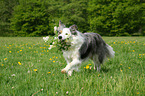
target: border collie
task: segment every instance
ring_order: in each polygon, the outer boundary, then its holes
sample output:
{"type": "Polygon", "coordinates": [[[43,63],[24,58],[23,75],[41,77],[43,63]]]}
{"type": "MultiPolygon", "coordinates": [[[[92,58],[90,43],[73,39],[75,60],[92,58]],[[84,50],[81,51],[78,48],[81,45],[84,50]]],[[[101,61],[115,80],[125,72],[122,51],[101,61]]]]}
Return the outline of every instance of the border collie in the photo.
{"type": "Polygon", "coordinates": [[[94,69],[97,69],[95,70],[100,71],[101,67],[101,63],[102,65],[106,59],[109,58],[114,57],[115,52],[114,52],[112,47],[105,43],[105,42],[101,37],[99,34],[95,33],[82,33],[78,31],[78,27],[75,25],[73,25],[68,28],[66,28],[64,24],[63,25],[61,21],[59,21],[59,27],[57,28],[55,26],[55,31],[57,30],[58,32],[58,38],[59,42],[65,42],[71,45],[67,50],[63,49],[63,51],[62,49],[63,55],[67,63],[66,67],[60,71],[62,72],[60,73],[67,73],[70,77],[72,74],[73,70],[78,71],[78,69],[82,62],[87,60],[89,59],[93,60],[94,64],[94,69]]]}

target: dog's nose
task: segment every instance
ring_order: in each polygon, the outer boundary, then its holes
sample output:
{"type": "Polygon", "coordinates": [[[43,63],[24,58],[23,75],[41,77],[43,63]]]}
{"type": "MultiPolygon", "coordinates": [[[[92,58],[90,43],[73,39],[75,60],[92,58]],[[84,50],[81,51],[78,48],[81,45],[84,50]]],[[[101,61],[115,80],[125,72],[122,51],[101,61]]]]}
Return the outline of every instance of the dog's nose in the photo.
{"type": "Polygon", "coordinates": [[[58,36],[59,39],[62,39],[62,36],[58,36]]]}

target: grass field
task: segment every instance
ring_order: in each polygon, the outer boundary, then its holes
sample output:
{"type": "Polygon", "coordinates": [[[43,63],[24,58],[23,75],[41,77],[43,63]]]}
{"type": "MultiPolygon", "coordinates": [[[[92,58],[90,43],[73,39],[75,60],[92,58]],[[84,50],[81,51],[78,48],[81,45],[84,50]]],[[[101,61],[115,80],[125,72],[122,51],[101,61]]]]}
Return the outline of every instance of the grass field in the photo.
{"type": "Polygon", "coordinates": [[[145,37],[102,37],[106,42],[114,48],[115,53],[115,57],[107,61],[102,67],[101,72],[98,72],[93,69],[93,65],[92,61],[84,62],[80,68],[80,72],[73,72],[73,76],[69,77],[65,74],[61,74],[61,69],[65,67],[66,63],[63,57],[61,52],[57,51],[56,49],[48,50],[49,45],[43,41],[42,37],[0,37],[0,96],[33,96],[31,95],[40,96],[66,96],[64,95],[73,96],[145,96],[145,37]]]}

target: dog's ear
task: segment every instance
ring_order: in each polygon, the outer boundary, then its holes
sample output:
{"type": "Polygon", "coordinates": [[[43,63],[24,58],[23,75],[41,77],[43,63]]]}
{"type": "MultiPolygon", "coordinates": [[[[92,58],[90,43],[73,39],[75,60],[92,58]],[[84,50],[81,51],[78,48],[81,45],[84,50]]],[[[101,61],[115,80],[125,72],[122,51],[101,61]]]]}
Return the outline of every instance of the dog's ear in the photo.
{"type": "Polygon", "coordinates": [[[61,34],[63,29],[64,27],[65,29],[65,25],[60,21],[62,20],[59,21],[58,34],[61,34]]]}
{"type": "Polygon", "coordinates": [[[61,21],[60,19],[59,21],[59,27],[65,27],[65,26],[61,21]]]}
{"type": "Polygon", "coordinates": [[[71,32],[73,35],[77,35],[77,31],[78,29],[77,25],[73,24],[75,25],[70,26],[69,28],[71,32]]]}
{"type": "Polygon", "coordinates": [[[76,26],[75,24],[69,27],[71,30],[78,30],[77,24],[76,26]]]}

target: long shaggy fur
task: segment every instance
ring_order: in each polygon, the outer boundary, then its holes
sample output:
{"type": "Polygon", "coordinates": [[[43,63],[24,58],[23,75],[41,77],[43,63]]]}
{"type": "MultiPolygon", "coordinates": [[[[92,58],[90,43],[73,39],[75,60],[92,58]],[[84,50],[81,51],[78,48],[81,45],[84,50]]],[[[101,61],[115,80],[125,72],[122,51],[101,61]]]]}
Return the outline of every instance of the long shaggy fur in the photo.
{"type": "Polygon", "coordinates": [[[94,64],[94,69],[97,69],[97,71],[100,71],[101,67],[101,64],[108,58],[114,57],[114,52],[112,47],[105,43],[105,42],[101,37],[99,34],[95,33],[82,33],[77,30],[77,26],[75,25],[73,25],[68,28],[64,28],[64,23],[63,25],[60,21],[59,25],[59,30],[57,31],[62,33],[59,33],[58,38],[61,41],[59,42],[64,41],[69,42],[71,45],[68,50],[61,50],[63,51],[63,55],[65,59],[67,62],[67,66],[63,69],[60,71],[63,73],[68,73],[71,77],[73,70],[78,71],[78,67],[80,66],[82,62],[89,59],[93,60],[94,64]],[[62,30],[60,30],[61,27],[62,30]]]}

